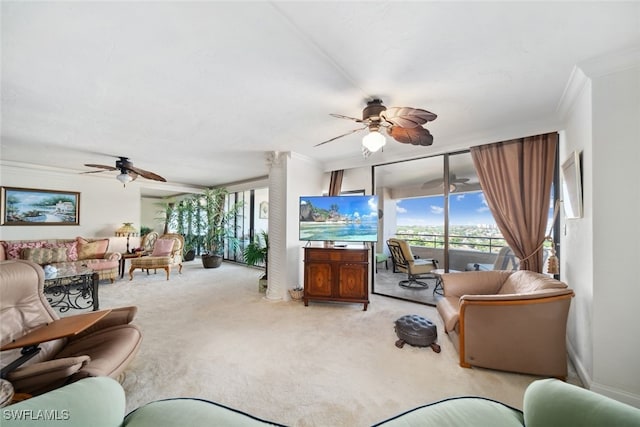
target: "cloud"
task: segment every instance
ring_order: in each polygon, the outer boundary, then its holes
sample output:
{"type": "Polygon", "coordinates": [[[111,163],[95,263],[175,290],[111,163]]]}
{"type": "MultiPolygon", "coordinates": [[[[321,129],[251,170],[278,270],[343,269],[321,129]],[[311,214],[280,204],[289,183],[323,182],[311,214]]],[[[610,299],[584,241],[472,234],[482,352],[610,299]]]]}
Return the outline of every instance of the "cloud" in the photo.
{"type": "Polygon", "coordinates": [[[440,215],[444,212],[444,208],[439,206],[431,205],[430,207],[431,213],[440,215]]]}
{"type": "Polygon", "coordinates": [[[456,200],[459,201],[463,200],[465,196],[463,195],[465,194],[461,194],[456,196],[456,200]]]}
{"type": "Polygon", "coordinates": [[[368,201],[368,205],[371,210],[372,211],[377,212],[378,208],[376,201],[374,197],[371,197],[368,201]]]}
{"type": "Polygon", "coordinates": [[[480,208],[476,209],[476,212],[480,213],[489,212],[490,210],[488,206],[488,204],[484,195],[484,193],[482,193],[478,196],[482,205],[480,208]]]}
{"type": "Polygon", "coordinates": [[[402,213],[406,213],[408,212],[406,208],[401,207],[400,205],[396,205],[396,212],[402,214],[402,213]]]}

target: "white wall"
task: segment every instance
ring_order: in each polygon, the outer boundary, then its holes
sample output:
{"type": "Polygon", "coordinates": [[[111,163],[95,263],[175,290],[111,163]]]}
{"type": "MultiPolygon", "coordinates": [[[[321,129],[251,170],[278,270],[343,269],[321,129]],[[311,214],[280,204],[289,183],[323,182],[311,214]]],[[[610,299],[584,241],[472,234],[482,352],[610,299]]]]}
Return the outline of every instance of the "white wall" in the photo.
{"type": "Polygon", "coordinates": [[[561,238],[561,276],[576,292],[570,314],[568,334],[571,356],[586,386],[596,391],[640,408],[640,330],[638,326],[637,303],[640,299],[640,270],[636,267],[640,254],[640,198],[638,170],[640,158],[640,49],[633,50],[590,61],[581,65],[574,74],[564,101],[567,111],[566,130],[561,137],[561,161],[573,150],[582,151],[584,208],[584,218],[573,220],[562,220],[563,232],[561,238]]]}
{"type": "Polygon", "coordinates": [[[593,373],[592,356],[593,351],[592,322],[593,278],[593,240],[592,219],[593,165],[591,125],[592,121],[591,83],[578,69],[573,77],[581,82],[567,119],[564,132],[560,132],[560,162],[564,162],[574,150],[581,153],[582,164],[583,210],[583,218],[575,219],[565,219],[562,210],[560,214],[560,270],[561,280],[565,281],[575,292],[575,296],[572,300],[568,322],[568,346],[575,367],[584,383],[590,384],[593,373]]]}
{"type": "MultiPolygon", "coordinates": [[[[125,222],[132,222],[136,228],[140,228],[140,185],[132,181],[125,189],[114,177],[107,178],[40,168],[30,168],[24,165],[13,165],[3,164],[0,176],[1,186],[80,192],[80,213],[78,226],[0,226],[0,239],[7,240],[69,238],[80,236],[87,238],[110,237],[109,251],[125,251],[126,238],[114,237],[114,231],[125,222]]],[[[130,243],[131,247],[139,243],[139,238],[131,238],[130,243]]]]}
{"type": "Polygon", "coordinates": [[[624,399],[640,407],[640,328],[637,314],[640,297],[640,270],[637,265],[640,255],[640,198],[638,170],[640,162],[640,60],[634,68],[592,78],[593,106],[593,255],[594,262],[593,313],[593,381],[592,388],[610,393],[619,393],[618,399],[624,399]]]}
{"type": "Polygon", "coordinates": [[[162,234],[164,227],[164,222],[161,218],[160,212],[162,208],[156,204],[159,203],[163,200],[159,198],[141,197],[141,203],[140,226],[150,227],[155,231],[162,234]]]}

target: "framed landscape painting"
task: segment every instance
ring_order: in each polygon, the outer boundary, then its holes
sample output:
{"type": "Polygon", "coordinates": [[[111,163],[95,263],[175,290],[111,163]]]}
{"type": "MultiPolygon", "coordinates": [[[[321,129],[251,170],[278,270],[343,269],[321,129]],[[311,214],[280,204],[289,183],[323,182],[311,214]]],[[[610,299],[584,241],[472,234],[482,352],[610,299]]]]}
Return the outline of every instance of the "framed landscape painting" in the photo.
{"type": "Polygon", "coordinates": [[[74,192],[6,187],[1,187],[1,195],[2,225],[79,225],[79,204],[80,193],[74,192]]]}

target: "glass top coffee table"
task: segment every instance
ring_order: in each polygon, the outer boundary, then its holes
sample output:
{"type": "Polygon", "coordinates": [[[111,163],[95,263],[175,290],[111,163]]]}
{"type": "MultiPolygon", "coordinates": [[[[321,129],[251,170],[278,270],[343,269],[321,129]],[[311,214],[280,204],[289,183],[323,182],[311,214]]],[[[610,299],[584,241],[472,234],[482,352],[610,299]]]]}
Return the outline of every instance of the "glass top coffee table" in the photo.
{"type": "Polygon", "coordinates": [[[88,267],[71,263],[56,265],[57,271],[49,273],[45,267],[44,293],[47,294],[47,299],[51,306],[59,309],[60,312],[65,312],[72,308],[75,309],[85,309],[93,306],[93,311],[99,310],[98,288],[99,274],[88,267]]]}

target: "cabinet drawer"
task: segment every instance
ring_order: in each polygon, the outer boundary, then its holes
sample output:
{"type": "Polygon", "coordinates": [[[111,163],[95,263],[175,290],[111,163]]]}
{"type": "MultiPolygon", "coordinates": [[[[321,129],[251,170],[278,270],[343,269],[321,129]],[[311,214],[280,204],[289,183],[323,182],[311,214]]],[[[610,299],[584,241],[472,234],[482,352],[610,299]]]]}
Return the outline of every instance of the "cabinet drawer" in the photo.
{"type": "Polygon", "coordinates": [[[336,259],[345,262],[367,262],[367,251],[355,250],[345,250],[342,254],[338,254],[339,257],[336,259]]]}
{"type": "Polygon", "coordinates": [[[334,249],[312,248],[310,249],[306,249],[305,260],[308,261],[331,261],[354,262],[367,262],[367,250],[334,249]]]}

